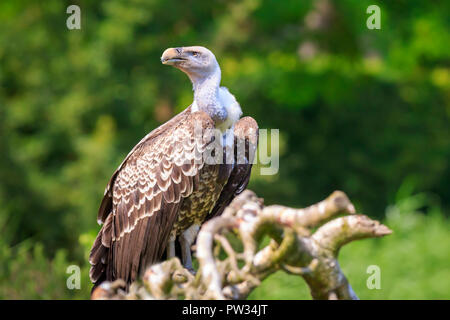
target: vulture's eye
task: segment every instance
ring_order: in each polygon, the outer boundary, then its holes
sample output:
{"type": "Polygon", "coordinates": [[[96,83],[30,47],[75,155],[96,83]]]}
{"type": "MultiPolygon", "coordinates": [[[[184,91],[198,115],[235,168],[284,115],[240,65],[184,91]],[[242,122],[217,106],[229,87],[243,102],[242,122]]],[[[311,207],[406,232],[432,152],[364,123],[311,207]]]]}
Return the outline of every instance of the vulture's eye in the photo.
{"type": "Polygon", "coordinates": [[[199,56],[199,53],[197,52],[192,52],[192,55],[195,57],[199,56]]]}

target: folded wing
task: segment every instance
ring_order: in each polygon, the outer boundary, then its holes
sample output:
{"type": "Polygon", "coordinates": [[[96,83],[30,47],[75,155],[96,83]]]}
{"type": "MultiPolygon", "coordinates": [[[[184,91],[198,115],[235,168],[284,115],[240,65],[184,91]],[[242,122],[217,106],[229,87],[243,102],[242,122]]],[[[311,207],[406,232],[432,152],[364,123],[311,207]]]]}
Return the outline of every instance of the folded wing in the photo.
{"type": "Polygon", "coordinates": [[[202,153],[211,141],[203,138],[195,138],[195,127],[204,130],[215,127],[212,119],[204,112],[192,112],[188,109],[153,131],[136,145],[113,175],[106,189],[98,214],[99,221],[104,223],[91,250],[90,257],[91,268],[90,273],[91,281],[97,285],[105,280],[123,279],[128,284],[135,280],[142,269],[160,259],[166,247],[169,235],[176,220],[179,209],[183,202],[193,191],[196,176],[203,167],[202,153]]]}

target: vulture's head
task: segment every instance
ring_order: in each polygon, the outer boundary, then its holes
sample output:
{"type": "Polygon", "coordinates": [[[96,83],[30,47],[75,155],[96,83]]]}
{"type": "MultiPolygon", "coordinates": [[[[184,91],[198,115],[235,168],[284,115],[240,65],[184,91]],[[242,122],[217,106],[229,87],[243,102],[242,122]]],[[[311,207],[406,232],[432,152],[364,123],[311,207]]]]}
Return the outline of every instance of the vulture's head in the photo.
{"type": "Polygon", "coordinates": [[[217,72],[221,72],[217,61],[213,53],[205,47],[197,46],[191,46],[189,47],[185,47],[169,48],[164,51],[161,57],[161,62],[166,65],[171,65],[179,69],[187,74],[193,82],[207,77],[217,72]]]}

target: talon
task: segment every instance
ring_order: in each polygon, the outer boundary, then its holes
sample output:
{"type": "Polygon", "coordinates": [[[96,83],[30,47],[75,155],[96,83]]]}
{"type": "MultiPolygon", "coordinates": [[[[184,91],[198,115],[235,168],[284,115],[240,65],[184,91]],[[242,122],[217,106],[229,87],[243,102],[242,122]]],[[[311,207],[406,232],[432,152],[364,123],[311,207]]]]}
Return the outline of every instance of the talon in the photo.
{"type": "Polygon", "coordinates": [[[194,242],[196,237],[199,230],[199,225],[193,225],[190,227],[181,234],[179,240],[181,246],[182,262],[184,268],[188,270],[191,274],[195,275],[197,273],[196,272],[193,268],[192,264],[192,260],[191,247],[194,242]]]}
{"type": "Polygon", "coordinates": [[[191,274],[195,276],[197,272],[193,267],[185,267],[185,269],[189,271],[191,274]]]}

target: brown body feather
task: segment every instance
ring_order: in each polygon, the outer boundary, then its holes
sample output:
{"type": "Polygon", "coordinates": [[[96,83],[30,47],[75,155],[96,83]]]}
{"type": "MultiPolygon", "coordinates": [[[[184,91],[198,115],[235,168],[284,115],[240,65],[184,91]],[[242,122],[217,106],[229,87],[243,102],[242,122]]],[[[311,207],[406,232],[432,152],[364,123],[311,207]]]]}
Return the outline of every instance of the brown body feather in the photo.
{"type": "MultiPolygon", "coordinates": [[[[205,164],[202,156],[205,149],[212,139],[195,139],[194,128],[199,126],[203,130],[215,128],[213,120],[204,112],[192,112],[190,107],[150,133],[136,145],[114,173],[107,186],[98,214],[98,219],[103,225],[93,245],[89,259],[91,264],[90,276],[93,283],[97,285],[105,280],[123,279],[128,285],[135,280],[143,269],[161,259],[165,250],[170,234],[177,235],[194,223],[201,223],[209,217],[221,214],[226,205],[248,185],[251,167],[251,160],[246,162],[233,166],[225,164],[205,164]]],[[[256,146],[258,129],[255,121],[249,117],[239,120],[235,127],[236,142],[240,139],[247,142],[247,146],[256,146]]]]}

